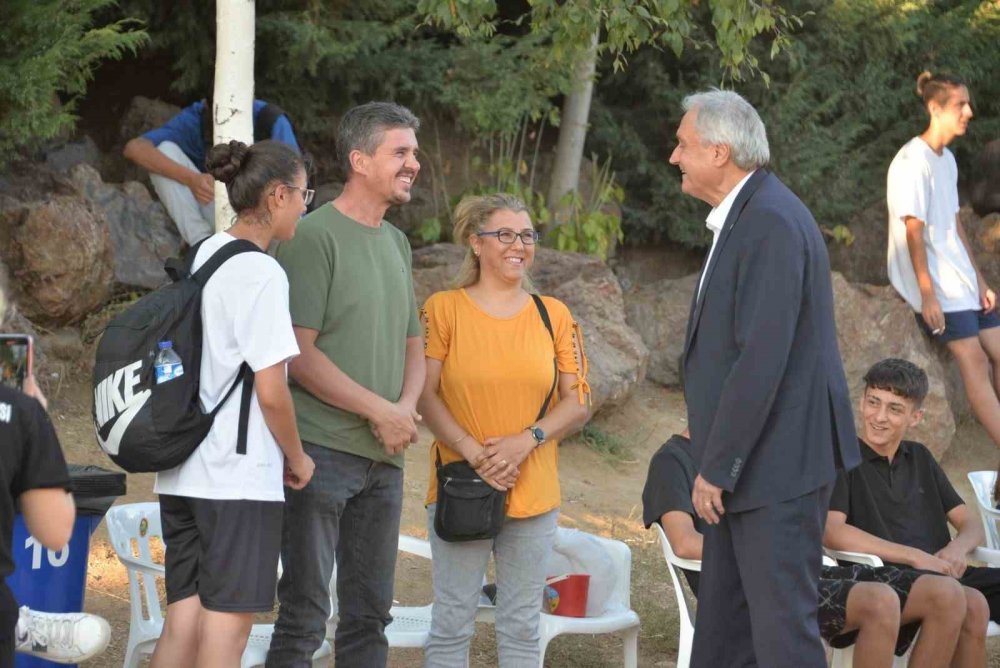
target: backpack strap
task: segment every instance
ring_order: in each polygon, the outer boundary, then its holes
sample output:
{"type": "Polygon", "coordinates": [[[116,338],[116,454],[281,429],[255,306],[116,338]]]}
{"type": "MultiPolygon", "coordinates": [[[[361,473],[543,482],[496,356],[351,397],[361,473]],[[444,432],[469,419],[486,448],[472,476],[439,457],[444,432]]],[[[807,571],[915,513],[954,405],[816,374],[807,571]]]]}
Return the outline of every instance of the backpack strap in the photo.
{"type": "MultiPolygon", "coordinates": [[[[253,391],[254,375],[248,364],[244,362],[234,382],[223,399],[213,411],[213,416],[229,398],[238,384],[242,382],[243,386],[238,428],[237,454],[246,455],[248,426],[251,399],[253,391]]],[[[248,240],[238,239],[224,244],[191,276],[203,290],[208,281],[218,268],[228,260],[237,255],[248,252],[263,252],[257,245],[248,240]]],[[[189,255],[193,263],[195,252],[189,255]]],[[[196,251],[201,242],[191,250],[196,251]]]]}
{"type": "Polygon", "coordinates": [[[532,292],[531,296],[542,320],[553,342],[553,366],[554,374],[553,383],[536,418],[536,422],[542,418],[546,413],[555,390],[558,380],[558,372],[557,357],[555,353],[555,340],[554,333],[546,307],[540,297],[532,292]]]}
{"type": "Polygon", "coordinates": [[[209,237],[205,237],[197,242],[188,251],[184,258],[174,257],[167,259],[164,265],[164,269],[172,281],[176,282],[191,275],[191,268],[201,244],[209,237]]]}
{"type": "Polygon", "coordinates": [[[287,116],[291,126],[291,120],[287,113],[278,105],[270,102],[266,102],[254,119],[253,123],[254,129],[254,141],[256,142],[271,139],[274,124],[280,116],[287,116]]]}
{"type": "MultiPolygon", "coordinates": [[[[220,266],[236,255],[247,252],[263,252],[260,247],[248,240],[242,239],[237,239],[225,244],[212,255],[198,270],[193,273],[192,277],[203,290],[211,277],[220,266]]],[[[203,242],[198,242],[189,256],[192,266],[196,248],[203,242]]]]}

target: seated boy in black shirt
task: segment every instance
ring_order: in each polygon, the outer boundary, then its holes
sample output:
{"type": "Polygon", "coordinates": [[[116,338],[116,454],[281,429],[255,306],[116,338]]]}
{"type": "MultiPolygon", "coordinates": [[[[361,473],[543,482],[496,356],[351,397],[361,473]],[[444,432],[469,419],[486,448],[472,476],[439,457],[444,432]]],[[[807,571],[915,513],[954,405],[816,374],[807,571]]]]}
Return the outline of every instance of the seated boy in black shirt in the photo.
{"type": "MultiPolygon", "coordinates": [[[[963,616],[964,598],[960,585],[947,578],[891,567],[875,568],[853,565],[823,568],[819,585],[819,622],[821,635],[833,648],[855,644],[854,666],[890,666],[894,652],[901,656],[909,647],[917,631],[921,630],[910,660],[910,666],[934,666],[943,665],[966,666],[958,661],[963,656],[975,654],[976,648],[956,647],[963,616]]],[[[655,522],[660,523],[675,553],[681,558],[700,560],[702,556],[703,534],[707,527],[694,511],[691,500],[693,481],[696,474],[698,454],[686,434],[671,437],[652,457],[643,494],[644,524],[648,528],[655,522]]],[[[698,574],[684,570],[685,576],[697,597],[698,574]]]]}
{"type": "MultiPolygon", "coordinates": [[[[964,586],[967,612],[961,635],[986,636],[987,617],[1000,622],[1000,569],[967,567],[966,558],[983,540],[979,519],[956,492],[930,451],[922,444],[903,440],[907,430],[922,419],[922,403],[928,392],[928,380],[925,372],[908,360],[886,359],[874,364],[864,377],[866,388],[860,404],[862,463],[855,469],[839,475],[832,494],[823,544],[829,548],[875,554],[885,562],[953,576],[964,586]],[[949,523],[958,531],[954,539],[950,536],[949,523]]],[[[977,664],[985,665],[984,649],[977,664]]]]}

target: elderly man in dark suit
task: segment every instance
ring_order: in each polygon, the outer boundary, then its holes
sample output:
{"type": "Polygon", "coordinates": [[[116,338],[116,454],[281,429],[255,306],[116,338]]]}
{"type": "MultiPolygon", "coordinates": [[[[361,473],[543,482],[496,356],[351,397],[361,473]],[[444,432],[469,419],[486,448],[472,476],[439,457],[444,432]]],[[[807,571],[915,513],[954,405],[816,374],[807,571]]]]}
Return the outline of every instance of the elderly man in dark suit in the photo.
{"type": "Polygon", "coordinates": [[[817,585],[821,564],[821,542],[830,489],[838,468],[849,469],[860,461],[846,381],[837,345],[829,261],[823,239],[809,210],[778,178],[765,169],[770,153],[764,125],[751,105],[736,93],[716,90],[688,96],[670,162],[681,168],[683,192],[713,206],[706,223],[715,236],[692,303],[684,354],[685,392],[692,440],[702,457],[692,496],[695,511],[711,525],[706,535],[692,665],[707,668],[753,666],[808,668],[826,666],[817,623],[817,585]]]}

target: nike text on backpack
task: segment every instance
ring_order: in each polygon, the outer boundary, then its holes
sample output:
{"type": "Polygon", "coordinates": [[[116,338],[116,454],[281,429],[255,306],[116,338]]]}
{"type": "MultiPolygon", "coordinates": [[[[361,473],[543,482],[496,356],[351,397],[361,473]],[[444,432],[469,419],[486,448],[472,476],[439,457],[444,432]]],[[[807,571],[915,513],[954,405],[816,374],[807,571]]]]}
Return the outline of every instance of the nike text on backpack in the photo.
{"type": "Polygon", "coordinates": [[[129,472],[163,471],[178,465],[187,459],[208,434],[216,414],[238,385],[243,384],[237,452],[245,455],[250,402],[253,386],[253,372],[246,363],[242,365],[234,382],[218,405],[209,412],[203,410],[199,397],[202,344],[201,298],[203,288],[217,269],[231,257],[246,252],[262,252],[254,243],[236,239],[226,244],[215,253],[193,275],[190,270],[201,242],[190,249],[186,263],[176,259],[168,261],[165,267],[173,282],[145,296],[112,320],[104,331],[97,350],[93,379],[94,403],[92,412],[98,443],[117,465],[129,472]],[[160,342],[170,341],[186,372],[157,385],[154,363],[160,342]]]}

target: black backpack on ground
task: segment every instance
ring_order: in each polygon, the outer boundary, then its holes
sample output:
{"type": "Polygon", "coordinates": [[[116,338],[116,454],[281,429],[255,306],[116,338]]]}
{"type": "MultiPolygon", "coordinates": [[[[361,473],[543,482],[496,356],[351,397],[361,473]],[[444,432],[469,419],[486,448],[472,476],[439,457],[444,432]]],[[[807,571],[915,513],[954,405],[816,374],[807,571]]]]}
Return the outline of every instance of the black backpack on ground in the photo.
{"type": "Polygon", "coordinates": [[[218,411],[242,382],[243,387],[239,423],[238,453],[246,454],[247,425],[254,378],[252,370],[244,362],[234,382],[218,405],[209,413],[204,412],[199,399],[202,341],[201,297],[203,288],[221,265],[237,254],[263,251],[250,241],[238,239],[225,244],[192,274],[191,267],[201,242],[190,249],[186,262],[176,259],[168,260],[165,267],[173,282],[145,296],[113,319],[106,328],[98,345],[93,376],[94,403],[92,413],[98,443],[117,465],[129,472],[146,472],[167,470],[185,461],[207,435],[218,411]],[[160,341],[170,341],[183,366],[183,374],[157,385],[154,364],[160,341]]]}

